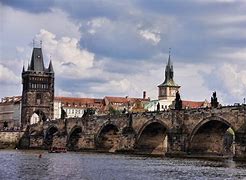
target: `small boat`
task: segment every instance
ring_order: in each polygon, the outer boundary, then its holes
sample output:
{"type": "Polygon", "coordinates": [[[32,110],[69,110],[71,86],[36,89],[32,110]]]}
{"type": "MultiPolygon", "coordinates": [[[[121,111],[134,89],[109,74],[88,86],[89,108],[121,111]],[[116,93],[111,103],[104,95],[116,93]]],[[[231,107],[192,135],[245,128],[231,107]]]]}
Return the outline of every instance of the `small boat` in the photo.
{"type": "Polygon", "coordinates": [[[51,147],[49,151],[49,153],[66,153],[67,152],[67,148],[51,147]]]}

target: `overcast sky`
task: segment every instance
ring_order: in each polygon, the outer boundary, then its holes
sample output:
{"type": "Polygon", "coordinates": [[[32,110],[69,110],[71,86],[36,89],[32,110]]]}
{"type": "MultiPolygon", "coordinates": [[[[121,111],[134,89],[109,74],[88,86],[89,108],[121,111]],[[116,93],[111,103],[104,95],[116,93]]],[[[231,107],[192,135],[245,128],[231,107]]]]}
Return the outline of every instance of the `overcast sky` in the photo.
{"type": "Polygon", "coordinates": [[[143,90],[147,91],[147,96],[156,99],[158,95],[158,85],[164,81],[164,69],[167,62],[169,48],[171,48],[171,59],[174,65],[174,79],[181,87],[181,98],[185,100],[210,100],[211,93],[216,90],[220,101],[224,104],[242,103],[246,93],[246,0],[135,0],[126,0],[122,1],[110,0],[72,0],[68,1],[58,0],[0,0],[0,97],[17,95],[21,95],[21,74],[23,63],[26,68],[31,56],[33,39],[42,40],[43,51],[46,67],[52,59],[55,72],[55,94],[59,96],[92,97],[103,97],[107,95],[141,97],[143,90]]]}

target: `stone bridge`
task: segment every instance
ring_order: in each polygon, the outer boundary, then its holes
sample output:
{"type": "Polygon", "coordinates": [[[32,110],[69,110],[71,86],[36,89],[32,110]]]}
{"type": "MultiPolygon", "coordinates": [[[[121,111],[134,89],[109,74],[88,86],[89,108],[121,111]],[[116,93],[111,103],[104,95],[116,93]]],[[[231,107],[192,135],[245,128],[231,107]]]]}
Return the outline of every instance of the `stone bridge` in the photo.
{"type": "Polygon", "coordinates": [[[109,116],[97,116],[93,115],[80,118],[70,118],[38,123],[30,126],[27,130],[25,143],[28,148],[42,148],[47,149],[51,147],[66,147],[70,150],[78,150],[110,152],[125,152],[141,154],[154,154],[170,156],[216,155],[219,156],[231,154],[236,158],[246,158],[246,105],[241,106],[230,106],[218,108],[212,108],[190,109],[177,111],[173,110],[162,112],[153,112],[139,113],[127,115],[109,116]]]}

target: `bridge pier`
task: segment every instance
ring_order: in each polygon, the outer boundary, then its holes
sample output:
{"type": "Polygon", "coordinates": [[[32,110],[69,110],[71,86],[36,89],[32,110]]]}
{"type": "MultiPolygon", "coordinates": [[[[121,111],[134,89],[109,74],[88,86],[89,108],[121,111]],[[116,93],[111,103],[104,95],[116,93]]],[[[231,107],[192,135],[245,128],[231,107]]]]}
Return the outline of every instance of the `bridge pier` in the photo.
{"type": "Polygon", "coordinates": [[[236,132],[235,135],[235,151],[234,160],[244,160],[245,162],[246,158],[246,133],[240,132],[236,132]]]}
{"type": "Polygon", "coordinates": [[[186,147],[187,147],[186,143],[187,135],[188,134],[184,133],[179,129],[180,130],[172,130],[169,132],[168,139],[168,147],[166,155],[168,157],[183,157],[187,156],[187,152],[186,147]]]}
{"type": "Polygon", "coordinates": [[[78,150],[86,150],[93,151],[95,148],[95,142],[94,138],[95,139],[94,135],[90,134],[84,134],[79,138],[78,143],[78,150]]]}
{"type": "Polygon", "coordinates": [[[44,149],[44,138],[42,136],[36,135],[31,135],[30,138],[30,144],[29,148],[34,149],[44,149]]]}

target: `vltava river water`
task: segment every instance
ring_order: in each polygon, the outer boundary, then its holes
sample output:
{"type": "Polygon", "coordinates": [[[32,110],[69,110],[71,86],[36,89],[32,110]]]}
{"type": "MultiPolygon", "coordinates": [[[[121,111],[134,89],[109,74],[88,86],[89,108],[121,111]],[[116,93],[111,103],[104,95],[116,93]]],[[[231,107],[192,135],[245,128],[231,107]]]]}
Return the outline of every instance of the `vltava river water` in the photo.
{"type": "Polygon", "coordinates": [[[116,180],[118,179],[123,180],[134,179],[138,180],[171,179],[242,179],[246,178],[246,164],[242,163],[236,163],[230,160],[224,161],[209,161],[189,159],[179,159],[159,158],[124,155],[100,154],[78,153],[72,152],[57,154],[48,153],[44,151],[21,151],[0,150],[0,179],[24,179],[28,180],[39,179],[49,180],[56,179],[63,180],[67,179],[71,180],[73,179],[96,180],[116,180]],[[39,158],[39,154],[43,154],[41,158],[39,158]]]}

